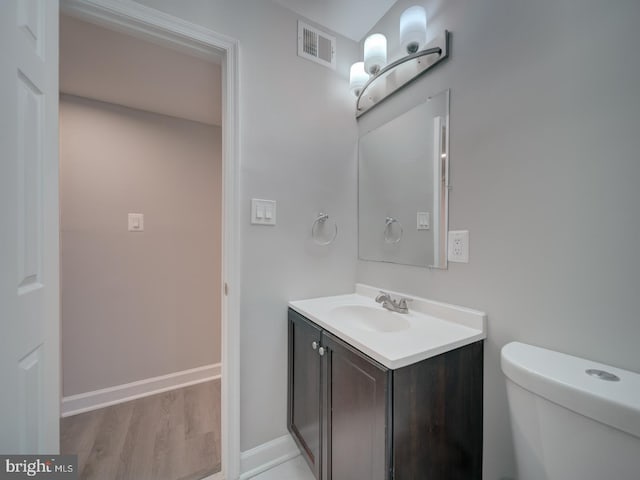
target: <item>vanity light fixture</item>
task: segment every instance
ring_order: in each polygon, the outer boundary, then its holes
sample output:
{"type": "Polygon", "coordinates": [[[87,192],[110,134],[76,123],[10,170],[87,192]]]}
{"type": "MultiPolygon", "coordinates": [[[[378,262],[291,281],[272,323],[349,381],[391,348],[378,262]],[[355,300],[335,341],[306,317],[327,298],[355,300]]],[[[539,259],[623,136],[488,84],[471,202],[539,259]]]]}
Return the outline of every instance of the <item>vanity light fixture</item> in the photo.
{"type": "Polygon", "coordinates": [[[364,65],[364,62],[356,62],[351,66],[350,73],[350,91],[355,94],[356,98],[359,95],[362,89],[369,79],[369,74],[366,73],[364,65]]]}
{"type": "Polygon", "coordinates": [[[404,56],[386,65],[387,58],[387,41],[385,36],[379,33],[373,34],[366,38],[364,44],[364,75],[372,74],[363,84],[364,77],[360,69],[359,62],[351,66],[350,89],[357,97],[356,108],[356,117],[360,116],[449,56],[450,32],[446,31],[436,37],[430,42],[426,44],[427,34],[427,17],[425,9],[421,6],[413,6],[406,9],[402,14],[400,20],[400,43],[403,51],[408,53],[404,56]]]}
{"type": "Polygon", "coordinates": [[[373,75],[377,74],[386,63],[387,59],[387,38],[382,34],[377,33],[369,36],[365,39],[364,46],[364,63],[365,71],[373,75]]]}
{"type": "Polygon", "coordinates": [[[413,6],[406,9],[402,14],[400,20],[400,42],[403,49],[409,54],[415,53],[426,43],[427,25],[427,18],[425,9],[421,6],[413,6]]]}

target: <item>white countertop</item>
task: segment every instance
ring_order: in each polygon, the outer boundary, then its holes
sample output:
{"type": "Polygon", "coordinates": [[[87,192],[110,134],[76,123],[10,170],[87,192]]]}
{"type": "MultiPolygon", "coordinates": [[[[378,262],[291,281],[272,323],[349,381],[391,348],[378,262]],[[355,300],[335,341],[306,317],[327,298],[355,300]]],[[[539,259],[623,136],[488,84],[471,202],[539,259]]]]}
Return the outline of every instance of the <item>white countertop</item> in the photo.
{"type": "Polygon", "coordinates": [[[486,338],[486,314],[479,311],[384,290],[395,297],[400,296],[412,299],[408,314],[388,312],[391,316],[399,316],[398,320],[404,323],[408,322],[408,328],[397,331],[376,331],[360,328],[352,322],[344,322],[341,315],[336,315],[334,309],[344,306],[359,306],[382,309],[381,305],[374,300],[380,289],[356,283],[355,293],[328,297],[323,297],[289,302],[289,306],[296,311],[390,369],[397,369],[486,338]]]}

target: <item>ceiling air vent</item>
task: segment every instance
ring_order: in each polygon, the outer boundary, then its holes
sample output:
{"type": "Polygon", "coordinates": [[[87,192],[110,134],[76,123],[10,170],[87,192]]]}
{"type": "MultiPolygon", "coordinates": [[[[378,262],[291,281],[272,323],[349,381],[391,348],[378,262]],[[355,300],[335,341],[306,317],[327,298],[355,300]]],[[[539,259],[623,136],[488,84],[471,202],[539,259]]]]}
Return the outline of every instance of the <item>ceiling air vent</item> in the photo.
{"type": "Polygon", "coordinates": [[[336,38],[327,34],[298,20],[298,55],[305,58],[325,66],[335,69],[336,65],[335,58],[335,48],[336,38]]]}

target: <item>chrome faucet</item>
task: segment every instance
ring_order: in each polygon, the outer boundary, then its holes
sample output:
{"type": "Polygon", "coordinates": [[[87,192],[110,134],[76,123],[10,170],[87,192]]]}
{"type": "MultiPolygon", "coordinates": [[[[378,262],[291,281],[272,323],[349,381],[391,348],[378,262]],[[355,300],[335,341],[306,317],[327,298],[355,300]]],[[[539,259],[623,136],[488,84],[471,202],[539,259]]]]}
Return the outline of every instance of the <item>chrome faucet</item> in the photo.
{"type": "Polygon", "coordinates": [[[381,290],[380,293],[375,299],[376,302],[382,304],[382,307],[390,311],[405,314],[409,312],[408,308],[407,303],[410,299],[404,297],[400,297],[396,299],[392,298],[390,294],[381,290]]]}

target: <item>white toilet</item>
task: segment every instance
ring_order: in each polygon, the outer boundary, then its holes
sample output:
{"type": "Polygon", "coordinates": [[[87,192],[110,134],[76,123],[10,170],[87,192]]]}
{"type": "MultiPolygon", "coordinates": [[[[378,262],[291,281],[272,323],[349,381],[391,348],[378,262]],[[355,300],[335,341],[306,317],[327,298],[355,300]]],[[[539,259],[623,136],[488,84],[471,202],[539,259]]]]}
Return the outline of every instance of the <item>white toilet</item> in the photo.
{"type": "Polygon", "coordinates": [[[640,374],[529,345],[514,342],[503,346],[501,354],[502,369],[507,378],[507,388],[518,471],[518,480],[640,480],[640,374]]]}

